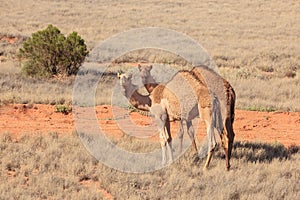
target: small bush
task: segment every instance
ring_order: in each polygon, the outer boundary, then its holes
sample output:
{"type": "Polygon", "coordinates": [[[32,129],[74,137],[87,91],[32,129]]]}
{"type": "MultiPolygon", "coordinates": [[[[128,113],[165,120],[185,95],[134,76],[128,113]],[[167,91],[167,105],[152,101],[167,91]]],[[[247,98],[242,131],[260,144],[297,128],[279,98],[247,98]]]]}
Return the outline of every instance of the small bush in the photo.
{"type": "Polygon", "coordinates": [[[19,57],[21,60],[26,59],[22,70],[25,75],[35,77],[48,77],[60,75],[61,76],[68,76],[77,73],[81,64],[84,60],[88,53],[88,51],[84,41],[76,32],[73,32],[66,37],[61,33],[59,29],[51,25],[50,25],[45,29],[32,34],[32,36],[27,41],[23,43],[23,47],[19,51],[19,57]]]}
{"type": "Polygon", "coordinates": [[[67,115],[68,114],[72,111],[72,108],[70,106],[66,105],[56,105],[55,110],[55,112],[59,112],[67,115]]]}

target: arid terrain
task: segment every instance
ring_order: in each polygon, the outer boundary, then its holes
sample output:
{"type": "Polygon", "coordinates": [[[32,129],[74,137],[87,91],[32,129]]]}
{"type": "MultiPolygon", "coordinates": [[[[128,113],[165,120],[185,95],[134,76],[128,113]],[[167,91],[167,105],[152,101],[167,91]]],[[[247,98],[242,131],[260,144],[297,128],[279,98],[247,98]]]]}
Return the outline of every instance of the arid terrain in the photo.
{"type": "MultiPolygon", "coordinates": [[[[187,1],[135,0],[119,0],[105,1],[101,0],[37,1],[8,0],[0,3],[0,199],[297,199],[300,195],[300,62],[300,0],[281,1],[277,0],[249,0],[241,1],[227,0],[187,1]],[[202,171],[204,159],[196,160],[188,150],[170,166],[153,172],[139,174],[122,172],[107,166],[97,160],[88,153],[79,138],[80,134],[75,130],[74,113],[67,108],[72,108],[74,76],[62,80],[58,77],[47,79],[36,79],[24,76],[22,69],[23,65],[18,58],[18,50],[26,39],[33,33],[46,28],[50,24],[57,26],[65,36],[73,31],[81,35],[90,52],[100,43],[122,32],[137,28],[158,27],[173,30],[188,36],[206,49],[218,68],[220,75],[230,82],[236,93],[236,108],[234,130],[236,135],[231,162],[231,171],[225,173],[224,153],[219,147],[214,155],[208,171],[202,171]]],[[[157,134],[147,139],[136,139],[127,135],[119,126],[121,116],[115,117],[112,113],[111,96],[113,89],[118,83],[116,72],[120,70],[126,71],[140,63],[152,63],[162,65],[176,64],[176,55],[171,52],[142,50],[130,52],[116,59],[96,91],[96,116],[100,126],[113,143],[125,149],[141,152],[160,148],[157,134]]],[[[116,108],[136,125],[143,128],[151,123],[151,118],[135,112],[130,112],[125,108],[116,108]]],[[[196,143],[201,144],[205,135],[205,127],[201,122],[196,134],[196,143]]],[[[172,122],[171,126],[174,139],[178,130],[178,124],[172,122]]],[[[141,131],[141,135],[150,133],[141,131]]],[[[186,48],[187,53],[193,50],[186,48]]]]}
{"type": "MultiPolygon", "coordinates": [[[[236,135],[235,139],[239,141],[265,142],[270,143],[281,143],[287,147],[293,145],[300,145],[300,112],[267,112],[249,111],[237,110],[235,119],[234,128],[236,135]]],[[[39,105],[31,105],[13,104],[13,105],[0,106],[0,129],[2,133],[6,132],[14,135],[17,140],[19,134],[46,134],[50,132],[55,132],[61,134],[71,134],[75,131],[73,113],[66,114],[55,112],[55,106],[38,104],[39,105]]],[[[97,106],[96,109],[99,122],[99,126],[103,129],[105,133],[114,137],[119,138],[124,134],[117,124],[119,120],[115,120],[110,106],[97,106]]],[[[151,118],[135,112],[131,112],[130,115],[131,120],[137,125],[143,126],[151,124],[151,118]]],[[[202,140],[205,134],[205,124],[200,124],[199,129],[197,133],[199,140],[202,140]]],[[[172,122],[173,131],[171,132],[177,133],[177,122],[172,122]]],[[[125,114],[126,113],[130,112],[123,109],[125,114]]]]}

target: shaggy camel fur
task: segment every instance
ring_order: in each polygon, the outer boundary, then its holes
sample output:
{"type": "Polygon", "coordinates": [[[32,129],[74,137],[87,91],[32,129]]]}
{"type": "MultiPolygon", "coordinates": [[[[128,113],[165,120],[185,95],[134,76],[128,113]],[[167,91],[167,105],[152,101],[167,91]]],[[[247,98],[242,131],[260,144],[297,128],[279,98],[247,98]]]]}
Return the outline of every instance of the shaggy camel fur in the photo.
{"type": "MultiPolygon", "coordinates": [[[[171,162],[173,158],[171,144],[172,140],[170,132],[170,121],[177,121],[186,122],[188,128],[188,132],[192,140],[194,141],[194,132],[191,120],[199,116],[205,121],[206,125],[209,144],[209,151],[212,151],[216,145],[216,140],[214,136],[214,128],[216,128],[221,135],[223,128],[221,123],[220,115],[218,99],[211,94],[204,82],[203,82],[196,77],[200,76],[198,71],[193,69],[192,71],[181,71],[174,75],[170,81],[164,85],[160,84],[155,87],[149,96],[151,100],[151,106],[149,110],[154,117],[158,125],[160,132],[160,140],[162,148],[162,154],[163,162],[165,162],[166,154],[166,148],[168,148],[169,158],[171,162]],[[176,93],[172,92],[176,90],[176,93]]],[[[130,79],[121,77],[121,85],[125,90],[129,90],[131,82],[127,81],[130,79]],[[128,82],[125,85],[124,82],[128,82]]],[[[137,91],[131,93],[135,94],[130,97],[128,95],[127,98],[136,98],[138,94],[140,99],[142,96],[137,91]]],[[[211,157],[208,157],[205,166],[207,169],[211,157]]],[[[195,149],[196,147],[195,142],[193,142],[195,149]]]]}
{"type": "MultiPolygon", "coordinates": [[[[196,69],[201,73],[194,73],[194,74],[200,82],[205,83],[209,81],[208,85],[210,89],[217,97],[219,101],[220,105],[221,113],[221,117],[223,120],[223,126],[225,129],[220,135],[223,147],[225,151],[226,163],[227,169],[231,168],[230,167],[230,160],[232,149],[233,142],[234,138],[233,125],[234,117],[235,97],[236,99],[235,93],[231,85],[223,78],[218,74],[205,66],[197,66],[196,69]]],[[[143,83],[148,92],[151,94],[155,88],[159,85],[155,80],[151,73],[152,66],[143,66],[139,65],[138,67],[140,71],[140,75],[143,83]]],[[[208,167],[214,148],[209,153],[208,159],[207,160],[205,166],[208,167]]],[[[180,121],[180,125],[179,138],[183,136],[183,128],[182,121],[180,121]]],[[[180,145],[180,151],[181,149],[181,144],[180,145]]]]}

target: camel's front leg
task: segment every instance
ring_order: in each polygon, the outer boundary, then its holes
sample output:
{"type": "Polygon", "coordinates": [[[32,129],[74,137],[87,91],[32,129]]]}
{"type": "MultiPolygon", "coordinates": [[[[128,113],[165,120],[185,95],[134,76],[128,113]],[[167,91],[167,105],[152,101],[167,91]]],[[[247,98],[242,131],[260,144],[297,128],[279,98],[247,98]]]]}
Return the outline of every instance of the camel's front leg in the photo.
{"type": "Polygon", "coordinates": [[[166,163],[166,143],[164,139],[162,138],[161,137],[161,132],[160,134],[160,141],[161,145],[162,157],[162,165],[165,165],[166,163]]]}
{"type": "Polygon", "coordinates": [[[167,152],[168,150],[169,158],[172,162],[173,160],[172,148],[171,141],[172,141],[169,132],[170,134],[170,122],[166,119],[168,119],[166,112],[163,112],[163,110],[159,110],[161,111],[157,113],[155,113],[155,119],[158,127],[160,142],[162,150],[162,164],[165,165],[166,163],[167,152]]]}
{"type": "Polygon", "coordinates": [[[160,142],[162,150],[162,165],[165,165],[166,163],[167,152],[168,150],[168,155],[171,163],[173,161],[172,146],[170,138],[169,138],[167,129],[165,126],[159,129],[160,142]]]}
{"type": "Polygon", "coordinates": [[[153,116],[158,128],[160,140],[162,151],[162,162],[163,166],[166,162],[166,158],[167,156],[166,154],[168,150],[168,152],[170,161],[173,161],[172,146],[171,141],[172,143],[172,140],[170,132],[170,124],[167,112],[161,105],[157,104],[158,105],[152,105],[150,111],[152,115],[153,116]]]}

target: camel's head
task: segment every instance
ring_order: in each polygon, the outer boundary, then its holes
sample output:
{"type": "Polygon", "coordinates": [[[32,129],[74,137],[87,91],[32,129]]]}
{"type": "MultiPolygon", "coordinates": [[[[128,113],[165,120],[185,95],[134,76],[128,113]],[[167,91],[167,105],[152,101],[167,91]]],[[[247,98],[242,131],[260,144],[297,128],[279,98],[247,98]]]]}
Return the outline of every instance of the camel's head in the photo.
{"type": "Polygon", "coordinates": [[[125,74],[127,73],[122,74],[118,73],[118,77],[120,80],[120,85],[123,87],[127,86],[132,84],[132,74],[125,74]]]}
{"type": "Polygon", "coordinates": [[[150,72],[151,72],[152,68],[152,65],[146,66],[147,65],[141,66],[139,63],[138,68],[140,72],[140,76],[142,80],[143,84],[145,84],[153,82],[153,78],[150,72]]]}
{"type": "Polygon", "coordinates": [[[120,83],[121,89],[123,94],[127,93],[125,92],[131,90],[132,86],[133,86],[132,81],[132,74],[130,74],[122,73],[124,74],[118,73],[118,78],[120,79],[120,83]]]}

